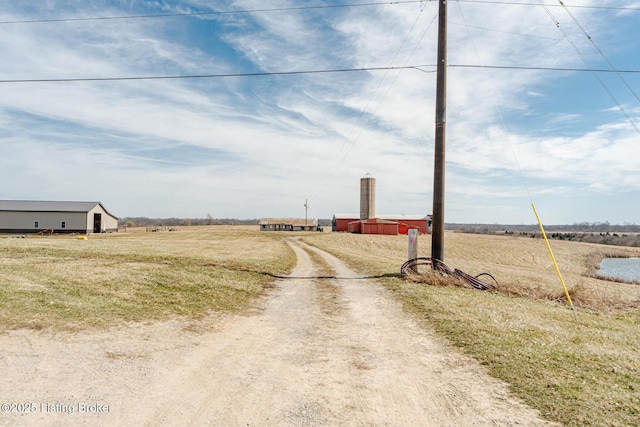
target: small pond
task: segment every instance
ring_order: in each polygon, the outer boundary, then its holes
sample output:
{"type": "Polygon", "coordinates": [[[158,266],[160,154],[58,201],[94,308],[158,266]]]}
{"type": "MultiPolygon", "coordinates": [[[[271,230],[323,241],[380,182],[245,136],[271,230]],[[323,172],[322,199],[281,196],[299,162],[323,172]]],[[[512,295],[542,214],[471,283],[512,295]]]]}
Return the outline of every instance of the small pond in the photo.
{"type": "Polygon", "coordinates": [[[632,282],[636,281],[640,282],[640,258],[606,258],[601,261],[599,272],[598,270],[599,275],[632,282]]]}

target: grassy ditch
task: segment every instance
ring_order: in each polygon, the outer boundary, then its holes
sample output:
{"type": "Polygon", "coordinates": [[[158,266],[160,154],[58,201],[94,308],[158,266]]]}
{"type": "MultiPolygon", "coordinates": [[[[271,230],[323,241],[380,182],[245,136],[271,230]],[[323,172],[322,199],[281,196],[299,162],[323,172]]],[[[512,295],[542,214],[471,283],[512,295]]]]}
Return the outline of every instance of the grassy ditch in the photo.
{"type": "MultiPolygon", "coordinates": [[[[617,426],[640,425],[640,312],[637,307],[640,299],[640,286],[611,282],[589,276],[588,256],[599,251],[611,251],[596,245],[573,242],[552,242],[555,256],[578,309],[578,322],[574,319],[563,298],[564,293],[543,242],[529,238],[497,236],[483,236],[447,233],[445,259],[450,266],[474,275],[484,272],[491,273],[499,282],[502,291],[486,292],[443,284],[439,278],[434,278],[436,286],[395,277],[407,253],[407,236],[317,235],[305,237],[305,241],[333,253],[348,262],[352,268],[364,274],[375,275],[429,328],[434,329],[461,349],[481,362],[492,375],[509,383],[514,393],[540,412],[545,418],[571,426],[617,426]]],[[[428,256],[429,236],[420,236],[420,256],[428,256]]]]}
{"type": "Polygon", "coordinates": [[[279,237],[268,233],[257,233],[252,228],[216,226],[184,228],[177,232],[148,233],[131,229],[126,233],[92,236],[87,240],[78,240],[72,236],[32,237],[21,239],[8,238],[0,239],[0,330],[20,328],[76,330],[91,327],[100,327],[123,321],[143,321],[179,316],[198,318],[212,311],[235,312],[246,310],[257,296],[273,283],[275,275],[290,271],[295,263],[295,255],[279,237]]]}

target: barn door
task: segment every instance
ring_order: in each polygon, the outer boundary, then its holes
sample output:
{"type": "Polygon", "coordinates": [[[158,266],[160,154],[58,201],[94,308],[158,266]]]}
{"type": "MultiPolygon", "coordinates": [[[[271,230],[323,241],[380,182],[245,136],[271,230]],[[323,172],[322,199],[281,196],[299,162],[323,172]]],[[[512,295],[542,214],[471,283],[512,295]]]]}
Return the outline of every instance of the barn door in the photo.
{"type": "Polygon", "coordinates": [[[93,229],[93,233],[100,233],[101,231],[101,213],[94,213],[93,229]]]}

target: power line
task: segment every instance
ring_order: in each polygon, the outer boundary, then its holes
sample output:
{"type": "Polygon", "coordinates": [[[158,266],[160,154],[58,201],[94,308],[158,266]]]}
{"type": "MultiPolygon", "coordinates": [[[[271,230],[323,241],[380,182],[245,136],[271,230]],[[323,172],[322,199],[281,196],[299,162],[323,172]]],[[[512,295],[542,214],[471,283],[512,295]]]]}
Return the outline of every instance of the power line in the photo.
{"type": "Polygon", "coordinates": [[[554,40],[560,40],[557,38],[553,37],[530,34],[521,33],[509,31],[498,30],[480,26],[473,26],[466,23],[461,24],[454,22],[449,21],[449,25],[459,25],[463,26],[468,29],[473,28],[485,31],[493,32],[503,34],[513,35],[522,37],[526,37],[538,39],[554,40]]]}
{"type": "MultiPolygon", "coordinates": [[[[485,67],[481,67],[483,76],[488,85],[496,111],[504,131],[505,138],[513,154],[516,165],[525,188],[529,196],[530,201],[533,203],[533,199],[526,179],[512,141],[503,115],[497,100],[497,96],[495,94],[494,86],[485,71],[485,67]]],[[[468,37],[476,55],[477,62],[481,63],[480,56],[471,32],[462,9],[458,0],[457,4],[464,23],[467,30],[468,37]]]]}
{"type": "MultiPolygon", "coordinates": [[[[449,67],[454,68],[476,68],[499,69],[522,70],[545,71],[556,71],[575,72],[610,73],[624,73],[633,74],[640,73],[640,70],[627,70],[605,69],[574,68],[562,67],[544,67],[522,66],[510,66],[488,65],[453,64],[450,64],[449,67]]],[[[413,66],[412,68],[417,68],[423,66],[413,66]]]]}
{"type": "MultiPolygon", "coordinates": [[[[615,96],[612,91],[598,73],[591,71],[594,77],[602,87],[617,107],[625,116],[636,132],[640,134],[640,129],[634,120],[615,96]]],[[[590,67],[590,62],[582,51],[578,47],[570,37],[563,27],[543,2],[542,0],[538,0],[558,29],[562,34],[566,40],[574,49],[587,67],[590,67]]],[[[620,73],[615,70],[613,65],[607,58],[608,63],[619,78],[626,82],[620,73]]],[[[590,40],[591,38],[574,17],[574,20],[590,40]]],[[[563,6],[562,0],[559,0],[560,5],[563,6]]],[[[568,14],[573,18],[574,15],[568,14]]],[[[601,50],[600,53],[604,56],[601,50]]]]}
{"type": "MultiPolygon", "coordinates": [[[[436,0],[397,0],[395,1],[375,2],[334,5],[303,6],[293,7],[250,9],[244,9],[224,11],[194,12],[173,13],[165,14],[148,14],[93,17],[39,19],[4,21],[0,21],[0,25],[7,24],[27,24],[69,22],[95,21],[104,20],[124,20],[185,17],[210,16],[219,15],[296,11],[361,7],[419,3],[432,2],[436,0]]],[[[580,9],[605,10],[630,11],[640,11],[640,7],[628,6],[598,6],[576,5],[545,5],[548,7],[562,7],[580,9]]],[[[540,6],[540,4],[531,2],[521,2],[490,0],[458,0],[459,2],[468,3],[491,4],[518,6],[540,6]]]]}
{"type": "Polygon", "coordinates": [[[329,5],[307,6],[253,9],[242,9],[225,11],[191,12],[163,14],[153,14],[131,15],[96,17],[66,18],[39,19],[27,20],[0,21],[0,24],[21,24],[44,23],[67,22],[105,20],[149,19],[156,18],[188,17],[193,16],[200,16],[223,15],[253,13],[277,12],[310,10],[321,9],[330,9],[372,6],[418,3],[429,2],[435,0],[398,0],[394,1],[345,4],[339,5],[329,5]]]}
{"type": "MultiPolygon", "coordinates": [[[[321,184],[316,194],[320,194],[329,180],[337,171],[361,137],[364,131],[363,127],[358,126],[363,119],[387,75],[387,70],[379,80],[377,86],[372,92],[366,105],[362,110],[360,115],[354,124],[351,130],[333,161],[337,163],[331,168],[321,184]],[[359,132],[352,138],[356,128],[359,127],[359,132]]],[[[407,33],[390,62],[390,68],[393,64],[415,28],[424,10],[422,7],[420,12],[416,17],[413,24],[407,33]]],[[[375,107],[369,114],[374,115],[382,104],[386,97],[397,80],[403,68],[398,68],[398,72],[375,107]]],[[[422,40],[431,27],[438,15],[436,13],[430,23],[403,64],[406,65],[422,40]]]]}
{"type": "MultiPolygon", "coordinates": [[[[406,68],[416,68],[414,67],[364,67],[366,68],[311,70],[270,72],[238,73],[216,74],[186,75],[146,76],[114,77],[73,78],[24,79],[12,79],[0,80],[0,83],[47,83],[70,82],[120,81],[147,80],[195,79],[222,78],[245,77],[255,77],[270,76],[293,75],[333,73],[390,70],[406,68]]],[[[423,65],[419,67],[429,67],[429,65],[423,65]]]]}
{"type": "MultiPolygon", "coordinates": [[[[584,27],[571,12],[566,6],[562,0],[558,0],[560,5],[564,6],[567,13],[585,36],[591,43],[595,47],[597,51],[600,55],[607,63],[613,70],[615,67],[599,46],[587,31],[584,27]]],[[[626,87],[633,95],[640,103],[640,98],[636,92],[621,74],[616,73],[620,79],[626,87]]]]}
{"type": "MultiPolygon", "coordinates": [[[[435,68],[436,64],[423,64],[421,65],[412,65],[377,67],[348,68],[336,69],[310,70],[243,73],[210,74],[192,75],[141,76],[101,77],[77,78],[55,78],[33,79],[0,79],[0,84],[25,83],[45,83],[119,81],[154,80],[204,79],[278,76],[353,72],[386,71],[413,69],[425,72],[422,68],[435,68]]],[[[449,68],[476,68],[512,70],[547,71],[570,72],[613,73],[640,74],[640,70],[598,69],[555,67],[504,66],[496,65],[449,64],[449,68]]]]}
{"type": "MultiPolygon", "coordinates": [[[[579,9],[606,10],[631,11],[640,11],[640,6],[600,6],[578,5],[564,5],[565,7],[579,9]]],[[[521,2],[492,0],[457,0],[459,2],[466,3],[494,4],[520,6],[535,6],[540,7],[540,3],[528,2],[525,1],[521,2]]],[[[554,4],[543,5],[542,6],[559,8],[564,6],[554,4]]]]}

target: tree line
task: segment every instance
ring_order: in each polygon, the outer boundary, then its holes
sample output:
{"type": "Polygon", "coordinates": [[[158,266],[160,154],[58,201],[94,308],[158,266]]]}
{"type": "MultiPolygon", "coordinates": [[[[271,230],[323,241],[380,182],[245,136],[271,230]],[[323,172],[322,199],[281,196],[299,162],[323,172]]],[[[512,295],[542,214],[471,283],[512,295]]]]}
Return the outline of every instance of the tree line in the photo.
{"type": "Polygon", "coordinates": [[[259,219],[246,219],[224,218],[215,218],[211,217],[201,218],[159,218],[137,217],[124,217],[119,220],[119,225],[126,227],[148,227],[171,226],[193,226],[216,225],[256,225],[259,223],[259,219]]]}
{"type": "MultiPolygon", "coordinates": [[[[631,247],[640,247],[640,225],[633,224],[613,225],[607,222],[599,223],[579,223],[568,225],[545,225],[545,232],[548,238],[552,239],[631,247]]],[[[495,234],[516,235],[535,238],[543,238],[538,225],[511,225],[489,224],[447,224],[446,229],[458,232],[480,234],[495,234]]]]}
{"type": "MultiPolygon", "coordinates": [[[[119,218],[119,226],[124,227],[158,227],[167,226],[171,227],[178,226],[194,226],[217,225],[258,225],[260,220],[256,218],[252,219],[222,218],[214,218],[209,215],[204,218],[177,218],[173,217],[169,218],[128,217],[119,218]]],[[[317,224],[324,226],[331,226],[331,219],[319,219],[317,224]]]]}

